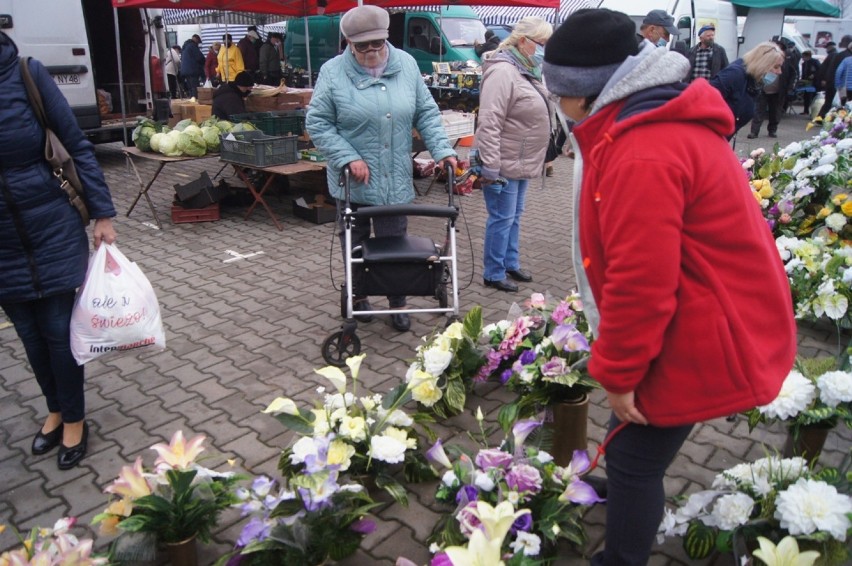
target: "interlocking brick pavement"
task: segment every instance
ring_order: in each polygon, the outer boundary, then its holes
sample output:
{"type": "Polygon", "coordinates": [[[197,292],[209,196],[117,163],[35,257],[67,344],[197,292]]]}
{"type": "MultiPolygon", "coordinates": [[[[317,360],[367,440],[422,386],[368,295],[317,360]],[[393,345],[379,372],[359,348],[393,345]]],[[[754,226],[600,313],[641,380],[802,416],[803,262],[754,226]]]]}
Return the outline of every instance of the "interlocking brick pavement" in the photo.
{"type": "MultiPolygon", "coordinates": [[[[285,228],[279,233],[261,208],[243,221],[244,208],[223,208],[221,221],[195,224],[172,224],[169,218],[174,184],[190,182],[203,170],[214,176],[222,166],[213,158],[167,166],[150,192],[164,226],[158,231],[143,198],[129,218],[125,214],[139,186],[116,144],[96,148],[120,214],[116,220],[120,248],[145,271],[159,295],[167,337],[166,351],[140,352],[104,361],[98,360],[87,365],[87,397],[91,430],[88,457],[74,470],[60,473],[55,466],[55,452],[39,458],[29,454],[30,443],[47,411],[14,331],[0,313],[0,492],[0,521],[24,530],[36,525],[49,525],[60,516],[75,515],[85,526],[107,501],[101,489],[139,454],[150,465],[155,457],[147,449],[156,442],[167,441],[175,430],[207,434],[211,468],[233,458],[249,471],[276,476],[279,452],[292,438],[275,419],[259,413],[273,397],[284,394],[308,403],[324,380],[311,371],[323,365],[319,344],[340,326],[339,285],[342,278],[342,261],[332,225],[314,225],[294,217],[289,210],[292,193],[323,180],[295,179],[290,190],[270,191],[266,198],[285,228]],[[227,251],[262,254],[230,263],[227,251]]],[[[513,301],[521,301],[535,290],[563,296],[574,287],[570,250],[572,160],[561,158],[556,161],[556,175],[530,187],[522,228],[522,258],[537,282],[521,285],[521,293],[513,295],[482,287],[480,267],[485,214],[480,193],[459,198],[463,212],[457,233],[461,311],[482,304],[486,322],[504,316],[513,301]]],[[[762,457],[765,446],[778,449],[784,438],[780,427],[758,429],[750,435],[742,418],[732,423],[721,419],[698,425],[673,464],[665,481],[668,496],[706,489],[716,473],[747,458],[762,457]]],[[[411,486],[409,508],[389,504],[379,510],[380,524],[354,556],[343,562],[348,566],[392,563],[401,554],[421,564],[429,561],[426,539],[442,509],[433,501],[434,483],[411,486]]],[[[420,337],[443,325],[441,316],[414,314],[411,332],[396,333],[384,317],[358,327],[363,350],[367,355],[361,378],[374,391],[388,390],[403,377],[420,337]]],[[[801,325],[800,342],[802,354],[836,354],[849,337],[824,324],[801,325]]],[[[224,513],[213,543],[200,548],[201,564],[209,564],[230,548],[241,527],[236,512],[224,513]]],[[[558,564],[577,564],[602,545],[604,510],[600,505],[586,514],[589,543],[582,553],[565,546],[558,564]]],[[[603,440],[608,414],[602,393],[594,393],[590,410],[590,450],[603,440]]],[[[470,409],[480,405],[491,420],[508,397],[497,387],[485,385],[470,399],[470,409]]],[[[676,539],[654,548],[653,566],[690,564],[676,539]]],[[[850,432],[836,429],[829,438],[821,463],[836,465],[850,445],[850,432]]],[[[461,415],[435,427],[445,441],[476,426],[472,415],[461,415]]],[[[779,130],[781,144],[807,137],[801,116],[786,116],[779,130]]],[[[434,220],[415,219],[410,231],[443,241],[443,226],[434,220]]],[[[742,155],[772,139],[746,140],[741,134],[736,150],[742,155]]],[[[420,202],[443,203],[447,194],[438,184],[420,202]]],[[[8,549],[17,543],[9,529],[0,536],[0,549],[8,549]]],[[[734,564],[732,556],[717,556],[701,564],[734,564]]],[[[144,180],[154,173],[153,163],[138,164],[144,180]]],[[[411,304],[433,306],[434,302],[416,297],[411,304]]],[[[98,548],[110,542],[95,533],[98,548]]]]}

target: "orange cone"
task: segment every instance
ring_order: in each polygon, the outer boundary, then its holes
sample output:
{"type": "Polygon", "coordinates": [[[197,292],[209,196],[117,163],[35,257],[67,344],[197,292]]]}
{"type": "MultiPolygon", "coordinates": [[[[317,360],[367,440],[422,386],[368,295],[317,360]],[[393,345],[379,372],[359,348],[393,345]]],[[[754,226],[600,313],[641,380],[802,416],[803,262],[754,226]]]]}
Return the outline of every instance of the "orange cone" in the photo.
{"type": "Polygon", "coordinates": [[[468,136],[460,138],[459,143],[458,145],[462,147],[472,147],[474,142],[474,136],[468,136]]]}

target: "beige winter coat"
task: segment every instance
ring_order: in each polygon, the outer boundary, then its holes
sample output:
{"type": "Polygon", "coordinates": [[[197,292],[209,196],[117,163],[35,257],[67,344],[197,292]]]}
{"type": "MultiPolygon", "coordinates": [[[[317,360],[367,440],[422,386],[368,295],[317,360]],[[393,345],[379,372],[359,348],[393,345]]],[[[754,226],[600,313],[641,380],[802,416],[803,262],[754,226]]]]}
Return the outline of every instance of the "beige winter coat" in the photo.
{"type": "Polygon", "coordinates": [[[550,115],[543,84],[519,68],[509,54],[498,52],[483,64],[484,69],[480,95],[480,107],[475,139],[483,166],[483,178],[494,179],[499,176],[515,180],[530,179],[542,176],[550,131],[550,115]]]}

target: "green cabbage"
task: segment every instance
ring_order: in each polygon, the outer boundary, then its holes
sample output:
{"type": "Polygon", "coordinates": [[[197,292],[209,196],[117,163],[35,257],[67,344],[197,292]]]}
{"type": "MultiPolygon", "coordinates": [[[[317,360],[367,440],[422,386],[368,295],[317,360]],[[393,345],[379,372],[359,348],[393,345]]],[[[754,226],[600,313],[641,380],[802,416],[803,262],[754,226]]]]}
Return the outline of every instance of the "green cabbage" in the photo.
{"type": "Polygon", "coordinates": [[[185,119],[180,121],[175,125],[174,129],[180,131],[182,131],[189,126],[194,125],[195,125],[194,121],[190,119],[185,119]]]}
{"type": "Polygon", "coordinates": [[[199,128],[196,127],[197,133],[187,131],[188,129],[179,133],[177,140],[177,150],[184,155],[195,157],[199,157],[205,155],[207,151],[207,146],[199,128]]]}
{"type": "Polygon", "coordinates": [[[185,128],[183,132],[194,135],[201,135],[201,128],[193,123],[185,128]]]}
{"type": "Polygon", "coordinates": [[[178,147],[178,138],[183,133],[177,130],[173,130],[162,137],[159,142],[159,150],[161,154],[171,157],[178,157],[182,155],[181,151],[178,147]]]}
{"type": "Polygon", "coordinates": [[[159,152],[160,150],[160,141],[167,135],[164,133],[154,133],[150,138],[149,143],[149,147],[150,151],[159,152]]]}
{"type": "Polygon", "coordinates": [[[249,131],[255,131],[259,129],[249,122],[242,122],[233,126],[233,128],[231,131],[235,133],[249,131]]]}
{"type": "Polygon", "coordinates": [[[140,125],[135,128],[132,135],[132,139],[136,147],[143,151],[151,151],[150,138],[158,132],[155,129],[146,125],[140,125]]]}
{"type": "Polygon", "coordinates": [[[207,152],[219,152],[220,138],[221,132],[216,126],[205,126],[201,128],[203,138],[207,147],[207,152]]]}
{"type": "Polygon", "coordinates": [[[216,127],[220,129],[224,133],[230,132],[234,128],[234,124],[232,122],[225,120],[221,120],[216,123],[216,127]]]}

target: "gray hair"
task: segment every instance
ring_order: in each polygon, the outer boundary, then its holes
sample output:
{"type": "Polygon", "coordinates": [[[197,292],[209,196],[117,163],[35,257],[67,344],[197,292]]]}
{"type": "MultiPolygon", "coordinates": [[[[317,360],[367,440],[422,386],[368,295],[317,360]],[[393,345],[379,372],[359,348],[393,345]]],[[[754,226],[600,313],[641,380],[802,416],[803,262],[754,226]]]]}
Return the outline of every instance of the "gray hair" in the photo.
{"type": "Polygon", "coordinates": [[[522,19],[515,24],[512,32],[506,39],[502,41],[498,47],[499,51],[507,48],[516,46],[521,37],[526,37],[538,43],[543,44],[549,39],[553,32],[553,26],[542,18],[530,16],[522,19]]]}

